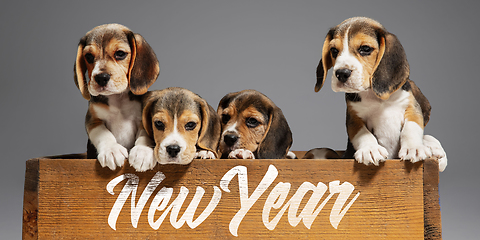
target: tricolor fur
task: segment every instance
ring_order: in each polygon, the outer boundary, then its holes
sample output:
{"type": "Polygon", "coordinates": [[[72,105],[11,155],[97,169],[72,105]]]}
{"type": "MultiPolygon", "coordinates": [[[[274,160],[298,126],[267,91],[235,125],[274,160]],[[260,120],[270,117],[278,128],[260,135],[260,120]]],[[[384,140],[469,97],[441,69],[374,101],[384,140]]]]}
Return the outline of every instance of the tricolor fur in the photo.
{"type": "Polygon", "coordinates": [[[216,153],[221,132],[220,120],[214,109],[202,98],[196,94],[186,89],[175,87],[146,93],[143,114],[143,121],[144,127],[150,137],[155,140],[154,156],[156,161],[152,163],[169,164],[189,164],[194,158],[213,159],[217,157],[216,153]]]}
{"type": "Polygon", "coordinates": [[[222,133],[219,146],[219,155],[223,158],[258,159],[270,159],[295,158],[295,154],[289,151],[293,141],[292,134],[285,118],[281,110],[267,97],[258,91],[252,90],[245,90],[238,92],[230,93],[223,97],[220,102],[217,110],[222,122],[222,133]]]}
{"type": "Polygon", "coordinates": [[[434,137],[424,135],[424,128],[429,120],[431,107],[428,101],[414,82],[409,79],[409,65],[403,48],[396,36],[388,31],[378,22],[368,18],[358,17],[346,20],[329,31],[324,42],[321,59],[317,69],[317,83],[314,91],[319,91],[323,85],[328,69],[333,68],[331,83],[332,89],[336,92],[346,92],[347,114],[346,122],[349,141],[345,157],[350,158],[354,157],[359,163],[378,165],[380,161],[390,158],[399,158],[416,162],[431,157],[439,158],[440,170],[445,169],[447,162],[445,152],[438,141],[430,141],[434,137]]]}
{"type": "Polygon", "coordinates": [[[152,152],[149,147],[152,144],[144,130],[141,121],[141,97],[156,80],[159,73],[159,65],[155,54],[152,49],[142,36],[134,33],[124,26],[117,24],[106,24],[94,28],[81,38],[78,47],[74,70],[74,77],[75,83],[85,99],[90,100],[85,123],[89,141],[87,152],[87,158],[98,158],[102,168],[106,166],[113,170],[118,166],[122,167],[127,156],[130,161],[142,161],[153,158],[152,152]]]}

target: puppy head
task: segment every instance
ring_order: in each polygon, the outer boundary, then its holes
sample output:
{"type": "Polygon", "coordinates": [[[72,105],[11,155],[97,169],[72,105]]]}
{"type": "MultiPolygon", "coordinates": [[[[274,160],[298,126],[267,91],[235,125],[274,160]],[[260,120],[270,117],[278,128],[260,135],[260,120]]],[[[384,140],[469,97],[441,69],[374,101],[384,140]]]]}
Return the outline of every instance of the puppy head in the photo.
{"type": "Polygon", "coordinates": [[[240,92],[230,93],[223,97],[220,102],[217,111],[218,115],[221,117],[222,133],[220,138],[219,151],[223,158],[227,158],[228,154],[232,151],[238,149],[251,150],[257,159],[273,159],[284,158],[288,151],[293,141],[291,132],[287,122],[281,110],[268,98],[260,92],[253,90],[245,90],[240,92]]]}
{"type": "Polygon", "coordinates": [[[82,37],[78,45],[77,54],[74,69],[74,79],[77,86],[85,99],[89,100],[90,96],[109,95],[122,93],[129,89],[136,95],[144,94],[157,78],[159,73],[159,65],[155,53],[141,35],[135,34],[130,30],[124,26],[117,24],[106,24],[94,28],[82,37]]]}
{"type": "Polygon", "coordinates": [[[148,92],[145,97],[143,113],[142,118],[145,129],[150,137],[154,138],[156,145],[154,151],[154,155],[157,161],[161,164],[188,164],[194,159],[196,151],[200,149],[211,151],[216,154],[220,133],[220,120],[213,108],[202,98],[190,91],[182,88],[168,88],[163,90],[148,92]]]}
{"type": "Polygon", "coordinates": [[[392,93],[399,89],[406,81],[409,75],[409,67],[404,50],[396,36],[386,31],[384,27],[376,21],[365,17],[354,17],[346,20],[329,31],[324,42],[322,52],[322,58],[317,68],[317,82],[315,88],[316,92],[320,90],[327,75],[327,70],[333,67],[332,82],[332,90],[336,92],[341,91],[349,93],[357,93],[367,90],[371,88],[378,97],[382,99],[388,99],[392,93]]]}

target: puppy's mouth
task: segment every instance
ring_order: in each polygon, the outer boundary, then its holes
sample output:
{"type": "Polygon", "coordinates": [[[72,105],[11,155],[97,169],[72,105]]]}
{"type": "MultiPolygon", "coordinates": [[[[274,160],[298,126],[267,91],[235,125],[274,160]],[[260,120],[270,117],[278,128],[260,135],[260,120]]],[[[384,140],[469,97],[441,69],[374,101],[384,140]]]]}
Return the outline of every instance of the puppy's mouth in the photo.
{"type": "Polygon", "coordinates": [[[163,165],[166,164],[175,164],[184,165],[189,163],[191,162],[185,162],[180,156],[174,157],[166,156],[168,157],[161,157],[156,161],[163,165]]]}
{"type": "Polygon", "coordinates": [[[177,164],[179,163],[181,159],[178,157],[168,157],[164,159],[166,164],[167,163],[177,164]]]}
{"type": "Polygon", "coordinates": [[[353,88],[346,83],[342,83],[338,81],[334,82],[336,83],[332,83],[332,90],[335,92],[340,92],[353,93],[357,93],[362,91],[354,88],[353,88]]]}
{"type": "Polygon", "coordinates": [[[166,164],[172,164],[185,165],[190,164],[193,160],[194,156],[191,156],[183,151],[181,151],[177,149],[173,149],[169,146],[167,147],[162,148],[157,152],[156,152],[155,156],[158,163],[163,165],[166,164]]]}
{"type": "Polygon", "coordinates": [[[128,89],[128,81],[124,80],[119,80],[117,77],[111,76],[108,74],[98,74],[94,76],[91,76],[88,82],[88,90],[92,96],[96,96],[101,95],[106,96],[123,93],[128,89]],[[103,79],[109,79],[107,80],[101,80],[103,79]],[[102,76],[104,77],[99,77],[99,75],[102,76]]]}
{"type": "Polygon", "coordinates": [[[336,92],[355,93],[363,92],[364,91],[368,90],[368,88],[366,88],[355,80],[350,80],[343,82],[339,80],[334,76],[333,75],[331,86],[333,91],[336,92]]]}
{"type": "Polygon", "coordinates": [[[98,86],[98,85],[94,87],[89,91],[92,96],[96,96],[101,95],[106,96],[123,93],[126,90],[118,89],[113,89],[113,90],[107,86],[98,86]]]}
{"type": "Polygon", "coordinates": [[[363,71],[354,67],[338,67],[334,68],[331,80],[331,86],[333,91],[336,92],[357,93],[362,92],[368,90],[369,86],[367,86],[369,82],[362,73],[363,71]]]}

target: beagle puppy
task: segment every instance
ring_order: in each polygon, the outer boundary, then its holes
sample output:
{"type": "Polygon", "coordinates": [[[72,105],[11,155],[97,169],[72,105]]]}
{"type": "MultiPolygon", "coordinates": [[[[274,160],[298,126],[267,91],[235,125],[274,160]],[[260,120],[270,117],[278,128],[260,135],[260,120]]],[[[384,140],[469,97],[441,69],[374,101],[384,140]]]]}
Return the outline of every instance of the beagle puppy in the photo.
{"type": "Polygon", "coordinates": [[[222,132],[219,145],[219,154],[221,158],[240,159],[267,159],[296,158],[295,154],[289,151],[293,141],[292,134],[288,124],[281,110],[267,97],[261,93],[255,90],[244,90],[239,92],[229,93],[222,98],[218,106],[217,112],[221,119],[222,132]]]}
{"type": "Polygon", "coordinates": [[[302,159],[339,159],[341,158],[336,151],[333,150],[329,148],[315,148],[306,152],[302,159]]]}
{"type": "Polygon", "coordinates": [[[186,89],[177,87],[167,88],[167,89],[148,92],[145,96],[143,115],[142,114],[144,128],[149,136],[155,140],[154,155],[156,162],[154,160],[153,165],[157,162],[161,164],[189,164],[194,158],[209,159],[213,159],[217,158],[217,149],[221,131],[220,118],[212,107],[202,98],[196,94],[186,89]]]}
{"type": "Polygon", "coordinates": [[[141,97],[156,80],[159,73],[159,64],[155,53],[141,35],[134,33],[125,26],[117,24],[105,24],[94,28],[83,37],[79,41],[76,59],[74,67],[74,81],[85,99],[90,100],[85,121],[86,130],[88,135],[87,158],[97,158],[102,167],[106,166],[113,170],[117,167],[122,167],[127,156],[131,161],[148,161],[153,158],[153,153],[150,147],[151,141],[144,130],[141,121],[142,104],[141,97]]]}
{"type": "Polygon", "coordinates": [[[429,120],[431,107],[428,101],[414,82],[409,79],[409,66],[404,49],[395,35],[389,32],[378,22],[369,18],[361,17],[355,17],[346,20],[329,31],[323,44],[322,57],[317,68],[317,82],[315,88],[316,93],[321,89],[329,69],[333,67],[333,75],[331,81],[331,86],[334,92],[345,92],[347,109],[346,120],[347,133],[349,141],[344,158],[355,158],[359,163],[379,165],[379,162],[389,158],[398,158],[415,162],[434,157],[439,159],[439,168],[442,172],[447,164],[446,155],[440,143],[431,136],[424,136],[424,128],[429,120]]]}

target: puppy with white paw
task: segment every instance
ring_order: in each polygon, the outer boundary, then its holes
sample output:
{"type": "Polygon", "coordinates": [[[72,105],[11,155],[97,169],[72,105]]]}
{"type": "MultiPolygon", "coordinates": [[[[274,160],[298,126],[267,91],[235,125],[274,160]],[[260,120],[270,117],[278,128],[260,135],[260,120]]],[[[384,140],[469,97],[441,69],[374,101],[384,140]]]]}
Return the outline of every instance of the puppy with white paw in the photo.
{"type": "MultiPolygon", "coordinates": [[[[217,149],[221,131],[220,120],[214,109],[202,98],[196,94],[184,88],[173,87],[162,90],[152,91],[146,94],[144,102],[143,117],[144,128],[149,136],[154,139],[155,145],[153,152],[155,160],[147,164],[153,168],[157,162],[161,164],[189,164],[194,158],[209,159],[217,158],[217,149]]],[[[135,168],[144,163],[130,162],[135,168]]]]}
{"type": "Polygon", "coordinates": [[[377,21],[363,17],[354,17],[346,20],[329,31],[323,45],[322,57],[317,69],[317,83],[314,91],[319,91],[322,87],[329,69],[333,67],[333,74],[331,84],[333,91],[346,93],[347,112],[346,121],[349,142],[344,158],[354,158],[360,163],[377,165],[388,158],[398,158],[415,162],[433,157],[438,158],[440,171],[444,170],[447,164],[447,158],[439,142],[431,136],[424,136],[424,128],[429,120],[431,108],[429,102],[412,80],[409,79],[409,66],[404,49],[395,35],[389,32],[377,21]]]}
{"type": "Polygon", "coordinates": [[[289,151],[293,141],[292,134],[288,124],[281,110],[267,97],[261,93],[255,90],[245,90],[238,92],[230,93],[223,97],[220,102],[217,111],[222,123],[222,134],[219,146],[219,154],[221,158],[242,159],[267,159],[296,158],[295,154],[289,151]]]}
{"type": "Polygon", "coordinates": [[[106,24],[94,28],[81,38],[78,47],[74,70],[74,81],[85,99],[89,100],[89,105],[86,117],[85,124],[88,136],[87,153],[87,158],[97,158],[102,167],[107,167],[113,170],[117,167],[122,167],[127,157],[133,162],[137,159],[153,158],[152,152],[148,147],[151,141],[144,130],[141,121],[142,108],[141,99],[148,89],[157,79],[159,72],[159,65],[155,54],[152,49],[142,36],[133,32],[121,24],[106,24]]]}

